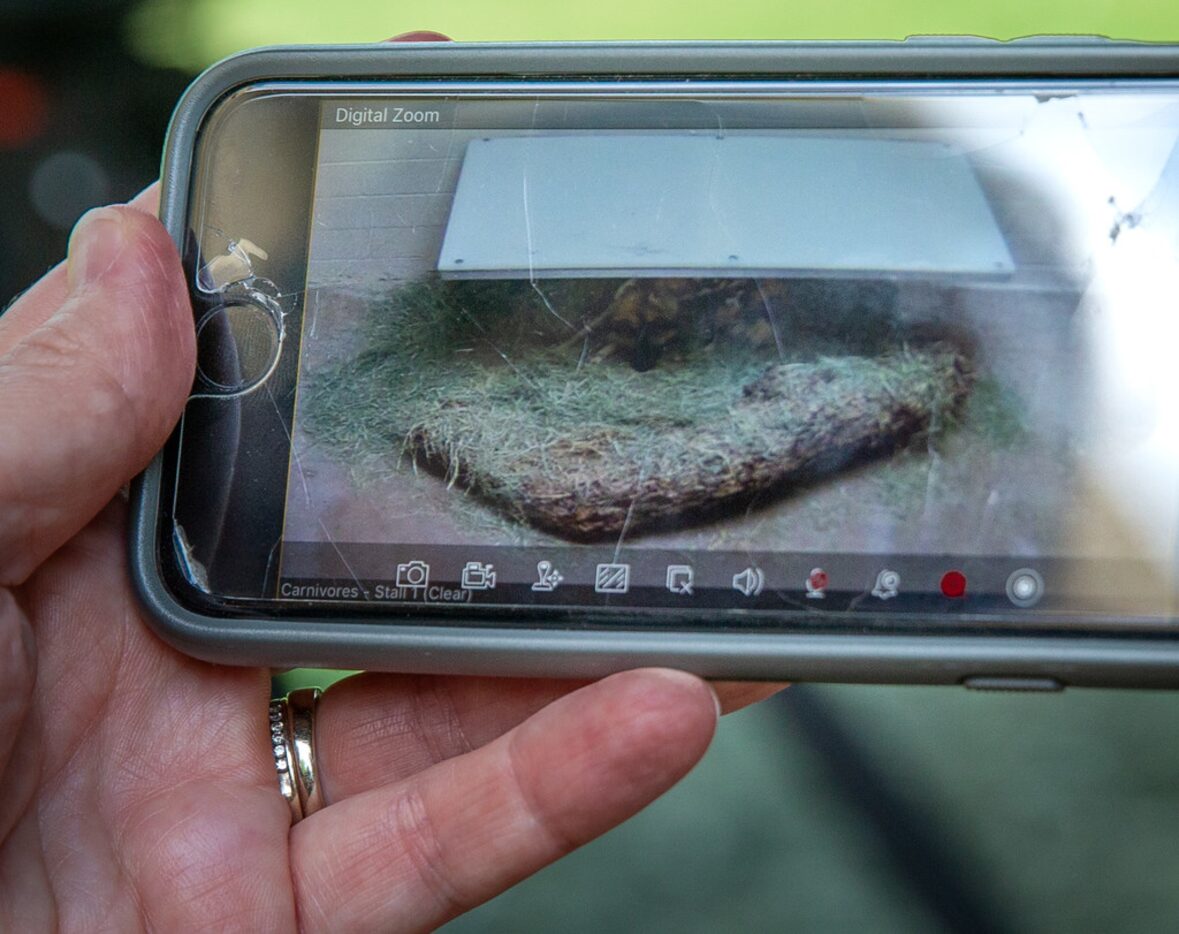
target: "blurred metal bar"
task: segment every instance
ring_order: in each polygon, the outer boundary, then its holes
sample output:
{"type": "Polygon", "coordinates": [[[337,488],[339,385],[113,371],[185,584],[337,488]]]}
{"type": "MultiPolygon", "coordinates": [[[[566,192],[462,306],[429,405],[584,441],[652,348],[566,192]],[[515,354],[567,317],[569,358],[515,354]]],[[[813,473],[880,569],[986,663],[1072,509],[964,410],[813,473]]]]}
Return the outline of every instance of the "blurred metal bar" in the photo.
{"type": "Polygon", "coordinates": [[[956,934],[1010,934],[1021,927],[1002,910],[999,894],[985,891],[978,883],[986,878],[968,844],[940,821],[931,805],[933,794],[923,794],[919,775],[905,775],[905,791],[896,785],[895,776],[881,767],[813,687],[795,686],[770,700],[782,729],[799,733],[806,744],[816,752],[836,791],[873,829],[902,882],[922,901],[947,930],[956,934]]]}

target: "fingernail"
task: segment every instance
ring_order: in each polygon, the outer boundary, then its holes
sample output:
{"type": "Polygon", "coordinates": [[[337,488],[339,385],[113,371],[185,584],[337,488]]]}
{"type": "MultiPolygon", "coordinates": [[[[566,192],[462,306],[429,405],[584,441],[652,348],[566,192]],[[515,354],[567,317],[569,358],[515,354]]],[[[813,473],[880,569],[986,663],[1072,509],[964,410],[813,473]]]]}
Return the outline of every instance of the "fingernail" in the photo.
{"type": "Polygon", "coordinates": [[[722,703],[716,690],[712,683],[705,681],[712,695],[716,712],[717,719],[719,720],[723,714],[722,703]]]}
{"type": "Polygon", "coordinates": [[[712,697],[718,719],[722,714],[722,704],[713,684],[709,681],[692,674],[677,669],[663,668],[649,669],[649,673],[663,677],[669,680],[678,681],[682,683],[690,683],[694,685],[703,682],[712,697]]]}
{"type": "Polygon", "coordinates": [[[67,278],[71,289],[75,290],[93,285],[99,281],[114,264],[124,247],[123,223],[119,212],[110,208],[96,208],[85,213],[75,226],[69,240],[67,264],[67,278]]]}

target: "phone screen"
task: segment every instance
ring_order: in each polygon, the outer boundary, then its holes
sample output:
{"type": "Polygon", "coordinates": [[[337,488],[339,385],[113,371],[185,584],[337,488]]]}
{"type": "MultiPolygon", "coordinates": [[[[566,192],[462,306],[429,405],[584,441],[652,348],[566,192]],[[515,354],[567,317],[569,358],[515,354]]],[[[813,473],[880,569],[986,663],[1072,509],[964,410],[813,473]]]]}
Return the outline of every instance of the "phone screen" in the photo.
{"type": "Polygon", "coordinates": [[[605,624],[630,608],[725,625],[785,625],[807,620],[1039,630],[1121,620],[1123,625],[1162,628],[1175,620],[1179,460],[1179,88],[1167,85],[831,84],[819,86],[553,87],[254,89],[203,140],[206,172],[194,190],[192,272],[204,350],[184,432],[219,424],[225,455],[177,455],[178,488],[200,489],[201,509],[178,500],[173,538],[190,580],[225,595],[289,607],[335,605],[435,613],[577,613],[605,624]],[[242,143],[282,129],[303,142],[252,171],[279,172],[290,191],[244,190],[242,143]],[[219,584],[217,566],[261,568],[243,584],[219,584]],[[211,476],[236,490],[208,509],[211,476]],[[298,109],[301,135],[273,116],[298,109]],[[269,418],[265,444],[248,425],[269,418]]]}

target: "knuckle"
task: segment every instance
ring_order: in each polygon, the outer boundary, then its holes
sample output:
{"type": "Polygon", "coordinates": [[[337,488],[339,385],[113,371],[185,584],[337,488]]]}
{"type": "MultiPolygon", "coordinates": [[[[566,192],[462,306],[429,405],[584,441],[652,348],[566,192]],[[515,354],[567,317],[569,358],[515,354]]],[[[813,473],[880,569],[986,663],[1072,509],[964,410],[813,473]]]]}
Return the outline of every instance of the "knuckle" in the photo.
{"type": "Polygon", "coordinates": [[[33,687],[35,649],[32,631],[25,616],[11,591],[0,587],[0,682],[5,688],[0,694],[0,724],[11,727],[19,721],[33,687]]]}
{"type": "Polygon", "coordinates": [[[431,761],[437,763],[472,750],[472,745],[467,738],[454,696],[445,681],[436,678],[422,677],[413,694],[413,708],[410,715],[412,729],[420,743],[426,748],[431,761]]]}
{"type": "Polygon", "coordinates": [[[58,394],[69,391],[67,380],[77,379],[76,391],[69,392],[70,397],[93,418],[114,414],[125,417],[133,402],[111,365],[112,361],[104,358],[87,338],[85,333],[65,322],[51,319],[23,339],[5,360],[0,361],[0,389],[28,387],[25,391],[43,393],[46,389],[42,382],[58,387],[58,394]]]}
{"type": "Polygon", "coordinates": [[[535,785],[527,779],[518,744],[518,733],[513,733],[508,742],[505,755],[508,783],[526,819],[541,838],[553,858],[567,854],[582,845],[586,841],[564,828],[558,814],[542,803],[537,794],[535,785]]]}
{"type": "Polygon", "coordinates": [[[460,890],[454,881],[456,877],[446,857],[445,845],[430,814],[428,805],[417,790],[411,789],[404,795],[399,797],[395,805],[394,819],[396,836],[402,843],[405,855],[424,888],[435,901],[441,913],[449,917],[464,913],[477,905],[480,900],[460,890]]]}

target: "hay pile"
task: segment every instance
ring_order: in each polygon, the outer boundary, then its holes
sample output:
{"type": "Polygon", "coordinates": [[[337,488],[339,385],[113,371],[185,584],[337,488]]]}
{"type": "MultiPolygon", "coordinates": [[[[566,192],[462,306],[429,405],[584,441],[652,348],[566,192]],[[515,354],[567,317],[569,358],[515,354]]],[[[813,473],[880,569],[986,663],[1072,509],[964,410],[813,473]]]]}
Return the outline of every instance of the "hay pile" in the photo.
{"type": "Polygon", "coordinates": [[[947,343],[906,348],[896,334],[890,306],[869,290],[828,292],[821,314],[811,304],[776,323],[792,338],[788,356],[754,354],[739,346],[694,348],[674,363],[641,373],[627,366],[589,363],[569,337],[613,291],[609,281],[570,281],[535,290],[526,283],[422,283],[402,289],[373,312],[364,354],[309,380],[303,404],[304,423],[311,435],[353,460],[381,453],[435,472],[486,501],[511,518],[575,541],[595,541],[727,514],[766,493],[777,493],[895,449],[946,420],[970,391],[969,361],[947,343]],[[853,299],[866,295],[870,308],[856,308],[853,299]],[[855,328],[835,319],[855,315],[855,328]]]}

